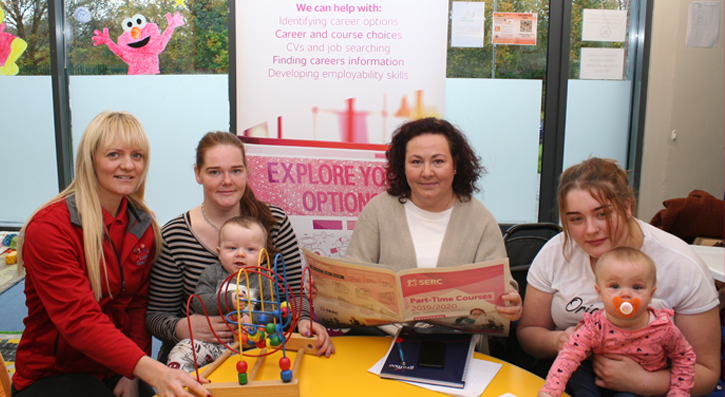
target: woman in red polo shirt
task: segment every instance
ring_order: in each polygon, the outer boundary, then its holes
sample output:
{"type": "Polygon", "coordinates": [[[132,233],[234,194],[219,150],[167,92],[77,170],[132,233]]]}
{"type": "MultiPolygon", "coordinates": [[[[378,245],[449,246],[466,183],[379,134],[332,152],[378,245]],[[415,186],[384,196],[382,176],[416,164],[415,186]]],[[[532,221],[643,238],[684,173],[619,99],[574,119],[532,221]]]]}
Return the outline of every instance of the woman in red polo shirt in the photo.
{"type": "Polygon", "coordinates": [[[42,396],[145,396],[154,394],[153,385],[161,396],[190,396],[183,388],[187,386],[203,396],[210,394],[187,373],[169,368],[150,358],[151,338],[145,326],[150,268],[160,253],[160,232],[154,217],[143,201],[149,157],[149,143],[143,128],[136,118],[128,113],[105,111],[93,119],[82,136],[76,162],[76,177],[70,186],[31,215],[21,231],[18,247],[20,267],[27,273],[25,290],[28,315],[24,321],[26,329],[18,347],[12,395],[21,397],[42,396]]]}

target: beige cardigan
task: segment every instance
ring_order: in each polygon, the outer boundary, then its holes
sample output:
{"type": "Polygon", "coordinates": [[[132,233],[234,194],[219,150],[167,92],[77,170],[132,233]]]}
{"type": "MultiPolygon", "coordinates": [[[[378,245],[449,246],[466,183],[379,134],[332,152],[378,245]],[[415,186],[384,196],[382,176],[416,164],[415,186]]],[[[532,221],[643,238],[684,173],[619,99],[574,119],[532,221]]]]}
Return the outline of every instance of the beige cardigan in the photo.
{"type": "MultiPolygon", "coordinates": [[[[417,263],[414,245],[408,226],[404,205],[398,202],[398,197],[384,192],[369,201],[359,217],[346,253],[345,258],[350,260],[389,265],[396,271],[417,267],[417,263]]],[[[477,198],[473,197],[468,202],[456,201],[443,241],[438,260],[437,267],[455,266],[502,258],[507,256],[500,229],[492,214],[477,198]]]]}
{"type": "MultiPolygon", "coordinates": [[[[382,192],[367,204],[357,221],[345,258],[349,260],[388,265],[396,271],[417,267],[417,260],[413,241],[409,230],[404,206],[398,201],[398,197],[382,192]]],[[[468,202],[456,201],[444,237],[438,259],[437,267],[455,266],[480,262],[507,257],[505,247],[500,229],[495,219],[488,209],[473,196],[468,202]]],[[[489,354],[488,339],[477,335],[476,350],[485,354],[489,354]]],[[[390,325],[378,327],[392,335],[397,328],[390,325]]],[[[518,284],[509,273],[510,283],[517,290],[518,284]]]]}

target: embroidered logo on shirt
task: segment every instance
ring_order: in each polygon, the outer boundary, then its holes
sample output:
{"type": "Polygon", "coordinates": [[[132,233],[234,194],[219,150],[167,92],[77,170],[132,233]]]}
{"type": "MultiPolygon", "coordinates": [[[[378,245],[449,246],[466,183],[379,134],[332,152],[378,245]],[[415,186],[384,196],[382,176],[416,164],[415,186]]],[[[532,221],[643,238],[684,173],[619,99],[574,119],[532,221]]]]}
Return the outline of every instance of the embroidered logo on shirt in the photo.
{"type": "Polygon", "coordinates": [[[140,246],[133,249],[133,254],[135,255],[136,259],[136,266],[140,266],[144,265],[147,261],[148,257],[148,251],[145,245],[146,244],[140,244],[140,246]]]}

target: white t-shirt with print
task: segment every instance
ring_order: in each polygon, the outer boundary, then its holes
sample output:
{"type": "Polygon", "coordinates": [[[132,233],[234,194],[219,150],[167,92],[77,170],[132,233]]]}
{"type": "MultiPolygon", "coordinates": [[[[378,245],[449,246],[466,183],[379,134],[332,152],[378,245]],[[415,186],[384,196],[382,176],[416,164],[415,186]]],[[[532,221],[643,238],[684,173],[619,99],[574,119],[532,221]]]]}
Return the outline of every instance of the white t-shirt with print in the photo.
{"type": "MultiPolygon", "coordinates": [[[[695,251],[679,238],[641,221],[637,221],[644,234],[644,241],[641,250],[653,259],[657,269],[657,288],[650,306],[657,309],[667,308],[674,310],[676,314],[698,314],[706,312],[718,305],[718,299],[712,275],[704,262],[695,251]]],[[[588,255],[572,241],[567,248],[569,252],[570,260],[566,261],[562,252],[564,234],[560,233],[549,241],[541,250],[533,262],[527,277],[528,284],[542,292],[554,294],[551,307],[552,318],[556,329],[563,330],[576,324],[583,319],[583,312],[591,313],[603,309],[603,305],[599,300],[594,287],[595,282],[588,255]]]]}

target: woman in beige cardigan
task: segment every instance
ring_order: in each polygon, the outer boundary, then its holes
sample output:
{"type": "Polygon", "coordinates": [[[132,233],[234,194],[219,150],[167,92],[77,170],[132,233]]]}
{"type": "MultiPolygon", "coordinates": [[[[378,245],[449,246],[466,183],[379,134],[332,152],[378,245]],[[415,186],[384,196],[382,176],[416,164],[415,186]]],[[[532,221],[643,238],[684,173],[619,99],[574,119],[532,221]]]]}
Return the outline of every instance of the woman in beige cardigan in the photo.
{"type": "MultiPolygon", "coordinates": [[[[351,260],[389,265],[397,271],[409,268],[456,266],[507,257],[499,226],[493,216],[479,200],[471,195],[478,190],[476,182],[485,170],[463,134],[445,120],[426,118],[404,124],[393,133],[391,145],[386,154],[388,161],[386,168],[387,192],[377,196],[369,202],[359,217],[345,257],[351,260]]],[[[513,321],[520,319],[522,311],[521,296],[514,290],[502,296],[511,306],[497,306],[498,314],[513,321]]]]}

